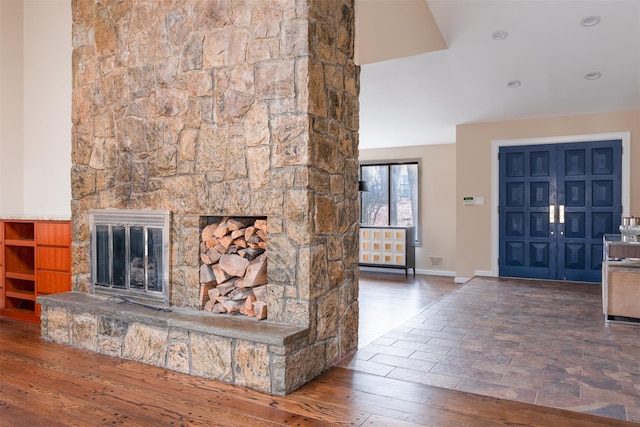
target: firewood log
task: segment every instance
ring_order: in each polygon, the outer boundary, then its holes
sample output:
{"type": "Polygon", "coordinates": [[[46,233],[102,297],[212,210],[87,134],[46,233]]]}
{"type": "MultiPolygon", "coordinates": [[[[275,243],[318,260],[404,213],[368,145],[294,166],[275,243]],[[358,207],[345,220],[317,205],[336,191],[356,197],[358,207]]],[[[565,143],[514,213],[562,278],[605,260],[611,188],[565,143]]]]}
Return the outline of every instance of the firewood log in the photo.
{"type": "Polygon", "coordinates": [[[244,306],[248,309],[253,309],[253,304],[256,300],[256,298],[252,291],[247,297],[244,306]]]}
{"type": "Polygon", "coordinates": [[[219,284],[216,288],[220,293],[220,294],[224,296],[228,294],[235,289],[235,284],[233,281],[229,281],[231,282],[219,284]]]}
{"type": "Polygon", "coordinates": [[[247,267],[241,284],[245,287],[254,287],[260,285],[266,284],[268,282],[267,277],[267,256],[263,252],[263,254],[254,259],[255,260],[250,261],[247,267]]]}
{"type": "Polygon", "coordinates": [[[266,231],[267,230],[258,229],[256,233],[263,241],[267,241],[268,239],[268,235],[266,231]]]}
{"type": "Polygon", "coordinates": [[[265,249],[259,247],[257,248],[248,247],[246,251],[246,255],[245,258],[246,258],[250,261],[254,259],[265,252],[265,249]]]}
{"type": "Polygon", "coordinates": [[[247,247],[247,243],[244,237],[241,237],[234,240],[234,244],[241,248],[245,248],[247,247]]]}
{"type": "Polygon", "coordinates": [[[211,270],[212,268],[213,273],[218,284],[222,284],[233,277],[233,276],[227,274],[224,269],[220,266],[220,263],[216,263],[218,264],[213,264],[211,270]]]}
{"type": "Polygon", "coordinates": [[[206,248],[208,249],[214,247],[217,243],[218,245],[217,239],[212,237],[212,238],[207,239],[205,242],[206,248]]]}
{"type": "Polygon", "coordinates": [[[217,287],[215,287],[208,290],[208,293],[210,300],[217,300],[218,297],[222,295],[221,294],[220,290],[217,289],[217,287]]]}
{"type": "Polygon", "coordinates": [[[201,260],[203,263],[208,265],[213,264],[213,263],[210,258],[205,254],[207,253],[201,253],[200,256],[201,260]]]}
{"type": "Polygon", "coordinates": [[[255,316],[258,320],[262,320],[267,318],[267,303],[262,301],[257,301],[253,303],[254,313],[255,311],[255,316]]]}
{"type": "Polygon", "coordinates": [[[212,262],[211,261],[212,264],[217,263],[222,255],[222,254],[213,248],[212,248],[207,251],[207,256],[212,262]]]}
{"type": "Polygon", "coordinates": [[[250,226],[245,229],[245,240],[249,241],[250,238],[255,234],[256,230],[257,229],[253,226],[250,226]]]}
{"type": "Polygon", "coordinates": [[[205,241],[209,239],[214,237],[214,232],[217,227],[218,227],[219,223],[220,222],[212,224],[206,226],[202,231],[201,235],[202,237],[202,241],[205,241]]]}
{"type": "Polygon", "coordinates": [[[245,218],[241,217],[233,217],[235,218],[230,218],[227,222],[228,226],[231,231],[234,231],[246,228],[248,226],[253,223],[253,219],[248,217],[245,218]]]}
{"type": "Polygon", "coordinates": [[[200,289],[200,305],[203,306],[211,299],[209,293],[210,289],[215,289],[216,284],[214,283],[208,283],[206,284],[201,284],[200,289]]]}
{"type": "Polygon", "coordinates": [[[206,264],[202,264],[200,268],[200,283],[208,283],[212,282],[216,280],[215,276],[212,270],[212,267],[206,264]]]}
{"type": "Polygon", "coordinates": [[[212,313],[219,314],[226,313],[227,311],[225,307],[220,303],[217,303],[213,306],[212,313]]]}
{"type": "Polygon", "coordinates": [[[211,312],[216,304],[215,301],[211,300],[208,300],[204,306],[204,310],[211,312]]]}
{"type": "Polygon", "coordinates": [[[240,229],[236,230],[233,230],[230,235],[233,240],[235,240],[239,238],[240,237],[244,237],[245,232],[244,229],[240,229]]]}
{"type": "Polygon", "coordinates": [[[232,244],[233,240],[230,235],[227,235],[220,238],[218,238],[218,243],[224,247],[225,252],[231,244],[232,244]]]}
{"type": "Polygon", "coordinates": [[[228,234],[229,233],[229,229],[228,222],[223,222],[218,225],[218,226],[213,233],[215,238],[220,238],[228,234]]]}
{"type": "Polygon", "coordinates": [[[239,307],[239,312],[244,315],[247,316],[251,317],[255,317],[256,314],[253,308],[248,308],[244,305],[243,305],[239,307]]]}
{"type": "Polygon", "coordinates": [[[247,290],[235,289],[226,296],[235,301],[246,300],[250,294],[251,296],[252,294],[252,290],[250,289],[247,290]]]}
{"type": "Polygon", "coordinates": [[[253,293],[257,300],[258,301],[262,301],[266,303],[267,301],[267,287],[268,286],[264,285],[262,286],[258,286],[253,288],[253,293]]]}
{"type": "Polygon", "coordinates": [[[223,307],[227,310],[227,312],[232,314],[233,313],[237,312],[242,304],[236,301],[231,300],[227,300],[222,303],[223,307]]]}
{"type": "Polygon", "coordinates": [[[219,265],[224,271],[228,276],[243,277],[250,262],[244,258],[236,254],[225,254],[221,256],[219,261],[219,265]]]}
{"type": "Polygon", "coordinates": [[[248,244],[249,243],[257,244],[263,240],[256,234],[255,234],[246,239],[248,244]]]}

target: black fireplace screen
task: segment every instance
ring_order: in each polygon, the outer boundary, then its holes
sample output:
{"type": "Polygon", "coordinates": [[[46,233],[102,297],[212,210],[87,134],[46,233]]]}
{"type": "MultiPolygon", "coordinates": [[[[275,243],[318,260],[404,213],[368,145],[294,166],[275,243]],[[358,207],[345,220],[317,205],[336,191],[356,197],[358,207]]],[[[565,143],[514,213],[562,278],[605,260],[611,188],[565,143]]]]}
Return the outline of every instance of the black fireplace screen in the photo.
{"type": "Polygon", "coordinates": [[[155,221],[149,221],[149,211],[145,211],[142,217],[136,216],[133,211],[124,211],[122,216],[118,217],[112,210],[93,212],[92,221],[92,284],[95,292],[99,293],[104,292],[166,303],[167,288],[168,236],[165,232],[169,227],[155,221]]]}

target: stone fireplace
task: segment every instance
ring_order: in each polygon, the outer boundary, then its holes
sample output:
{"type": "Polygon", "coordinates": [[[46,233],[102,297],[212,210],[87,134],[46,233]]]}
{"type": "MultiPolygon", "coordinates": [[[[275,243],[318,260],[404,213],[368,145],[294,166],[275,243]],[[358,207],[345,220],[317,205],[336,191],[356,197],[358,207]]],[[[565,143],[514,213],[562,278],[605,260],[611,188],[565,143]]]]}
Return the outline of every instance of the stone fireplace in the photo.
{"type": "Polygon", "coordinates": [[[72,2],[73,24],[72,164],[73,292],[41,298],[43,337],[70,345],[277,394],[286,394],[313,378],[357,346],[358,302],[358,209],[357,186],[359,69],[353,64],[354,0],[190,0],[97,2],[80,0],[72,2]],[[159,311],[110,301],[91,293],[91,247],[89,211],[93,209],[153,210],[170,212],[168,307],[171,311],[159,311]],[[199,236],[202,217],[263,217],[268,219],[267,318],[262,321],[230,315],[215,315],[201,310],[199,236]]]}

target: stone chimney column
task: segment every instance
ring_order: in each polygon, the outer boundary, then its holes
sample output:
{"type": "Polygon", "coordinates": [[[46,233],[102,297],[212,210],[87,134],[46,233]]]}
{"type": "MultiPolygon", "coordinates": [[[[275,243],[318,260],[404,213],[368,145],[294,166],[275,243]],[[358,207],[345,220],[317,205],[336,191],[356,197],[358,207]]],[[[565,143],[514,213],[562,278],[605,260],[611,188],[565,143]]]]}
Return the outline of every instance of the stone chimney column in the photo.
{"type": "Polygon", "coordinates": [[[198,309],[199,299],[198,229],[200,216],[267,216],[269,230],[268,273],[268,321],[310,328],[309,343],[286,362],[284,381],[292,385],[310,379],[357,346],[358,306],[358,200],[357,195],[358,157],[359,69],[354,63],[354,0],[130,0],[111,2],[73,1],[72,197],[74,290],[87,293],[90,288],[88,208],[164,209],[172,212],[171,239],[171,304],[176,307],[198,309]]]}

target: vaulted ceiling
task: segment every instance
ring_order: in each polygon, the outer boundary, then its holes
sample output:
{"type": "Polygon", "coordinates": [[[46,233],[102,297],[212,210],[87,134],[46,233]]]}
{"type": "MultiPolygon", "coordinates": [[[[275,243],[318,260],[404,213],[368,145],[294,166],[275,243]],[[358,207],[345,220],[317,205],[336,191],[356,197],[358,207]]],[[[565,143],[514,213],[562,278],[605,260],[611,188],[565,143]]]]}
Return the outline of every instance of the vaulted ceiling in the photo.
{"type": "Polygon", "coordinates": [[[429,144],[455,143],[455,125],[470,123],[553,116],[575,115],[635,109],[640,109],[640,0],[428,0],[356,0],[356,60],[361,66],[360,125],[360,149],[429,144]],[[584,21],[585,17],[597,21],[594,26],[584,21]],[[510,87],[509,82],[520,82],[518,87],[510,87]]]}

